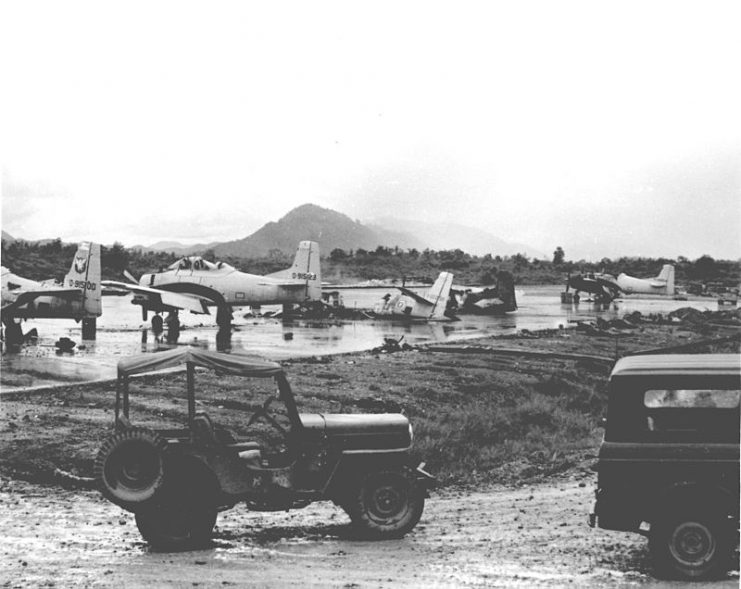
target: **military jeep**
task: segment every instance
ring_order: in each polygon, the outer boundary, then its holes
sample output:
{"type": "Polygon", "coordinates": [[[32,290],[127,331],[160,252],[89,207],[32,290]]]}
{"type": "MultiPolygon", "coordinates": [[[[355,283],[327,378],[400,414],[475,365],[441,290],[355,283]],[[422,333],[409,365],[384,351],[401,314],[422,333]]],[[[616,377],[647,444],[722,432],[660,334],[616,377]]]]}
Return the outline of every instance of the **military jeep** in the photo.
{"type": "Polygon", "coordinates": [[[741,385],[741,356],[734,354],[707,354],[703,355],[645,355],[622,358],[613,368],[608,385],[608,403],[604,436],[597,462],[598,479],[595,506],[589,523],[604,529],[636,532],[647,535],[656,573],[661,577],[692,579],[717,577],[734,567],[732,557],[739,540],[739,400],[741,385]]]}
{"type": "Polygon", "coordinates": [[[95,473],[102,493],[110,501],[135,514],[136,525],[146,541],[155,548],[167,550],[186,549],[209,542],[219,512],[244,502],[251,510],[270,511],[304,507],[314,501],[331,500],[347,511],[357,532],[364,537],[380,539],[400,537],[412,529],[420,519],[428,489],[434,480],[411,455],[412,427],[403,414],[300,414],[285,373],[279,364],[239,356],[187,348],[136,356],[119,362],[113,434],[104,441],[95,461],[95,473]],[[165,429],[132,425],[129,376],[184,364],[187,370],[187,423],[180,427],[165,429]],[[263,379],[264,403],[251,404],[232,400],[200,401],[200,406],[228,412],[233,425],[238,408],[243,410],[236,423],[246,435],[240,438],[198,407],[195,392],[196,367],[206,367],[219,373],[263,379]]]}

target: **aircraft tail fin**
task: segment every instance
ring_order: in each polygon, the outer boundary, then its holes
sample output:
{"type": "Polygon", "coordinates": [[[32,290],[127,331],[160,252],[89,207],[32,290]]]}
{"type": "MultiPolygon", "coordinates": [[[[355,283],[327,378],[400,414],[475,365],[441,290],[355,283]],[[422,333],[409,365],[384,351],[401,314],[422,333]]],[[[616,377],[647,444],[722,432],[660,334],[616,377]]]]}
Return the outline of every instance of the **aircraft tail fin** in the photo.
{"type": "Polygon", "coordinates": [[[657,279],[666,283],[666,289],[668,295],[673,295],[675,291],[675,269],[673,265],[669,264],[665,264],[657,278],[657,279]]]}
{"type": "Polygon", "coordinates": [[[441,272],[430,290],[426,293],[425,298],[433,304],[429,319],[438,320],[446,319],[445,314],[450,291],[453,281],[453,274],[448,272],[441,272]]]}
{"type": "Polygon", "coordinates": [[[293,264],[289,269],[268,275],[270,278],[280,278],[290,280],[303,280],[306,284],[306,296],[307,300],[321,300],[321,279],[320,256],[319,243],[312,241],[301,241],[298,246],[293,264]]]}
{"type": "Polygon", "coordinates": [[[74,257],[70,270],[64,280],[64,287],[79,288],[83,291],[83,307],[86,314],[95,317],[102,315],[101,258],[100,244],[89,242],[81,242],[74,257]]]}

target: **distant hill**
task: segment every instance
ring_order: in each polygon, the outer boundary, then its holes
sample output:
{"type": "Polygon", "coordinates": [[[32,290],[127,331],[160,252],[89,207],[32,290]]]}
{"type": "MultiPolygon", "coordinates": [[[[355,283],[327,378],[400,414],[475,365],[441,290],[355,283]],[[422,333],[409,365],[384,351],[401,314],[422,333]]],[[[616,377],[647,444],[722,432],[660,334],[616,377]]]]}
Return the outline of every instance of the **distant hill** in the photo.
{"type": "Polygon", "coordinates": [[[276,249],[286,252],[294,252],[299,241],[306,240],[318,241],[322,255],[327,255],[333,250],[339,248],[347,251],[360,249],[374,250],[380,245],[391,247],[398,246],[403,249],[424,247],[420,240],[403,232],[389,231],[382,228],[372,228],[352,219],[344,214],[312,204],[305,204],[294,209],[276,222],[269,222],[256,232],[246,238],[220,244],[213,248],[217,258],[229,256],[242,257],[257,257],[267,255],[271,250],[276,249]]]}
{"type": "Polygon", "coordinates": [[[473,255],[483,255],[487,254],[505,256],[511,256],[519,253],[535,258],[543,259],[547,257],[544,253],[526,244],[507,242],[483,230],[453,223],[429,223],[385,217],[373,221],[368,225],[373,228],[383,227],[388,230],[403,231],[415,236],[425,243],[424,247],[434,250],[451,250],[458,249],[473,255]]]}
{"type": "Polygon", "coordinates": [[[129,249],[140,250],[143,252],[166,252],[181,256],[187,256],[201,253],[217,246],[220,242],[214,242],[203,244],[186,245],[175,241],[160,241],[149,246],[137,245],[133,246],[129,249]]]}
{"type": "Polygon", "coordinates": [[[276,222],[269,222],[253,234],[241,239],[227,242],[191,245],[170,241],[159,242],[146,247],[136,245],[132,250],[173,252],[177,255],[192,255],[212,248],[217,258],[235,257],[240,258],[266,257],[272,249],[292,254],[301,240],[310,240],[319,242],[322,254],[326,256],[333,250],[338,248],[347,251],[360,249],[375,250],[378,246],[397,247],[404,249],[461,250],[474,255],[510,256],[520,252],[534,258],[547,258],[543,253],[525,244],[506,242],[485,231],[452,223],[442,223],[436,224],[385,217],[366,224],[353,220],[345,214],[311,204],[304,204],[292,210],[276,222]]]}
{"type": "Polygon", "coordinates": [[[15,241],[15,238],[4,230],[2,230],[2,232],[1,239],[4,241],[11,242],[15,241]]]}

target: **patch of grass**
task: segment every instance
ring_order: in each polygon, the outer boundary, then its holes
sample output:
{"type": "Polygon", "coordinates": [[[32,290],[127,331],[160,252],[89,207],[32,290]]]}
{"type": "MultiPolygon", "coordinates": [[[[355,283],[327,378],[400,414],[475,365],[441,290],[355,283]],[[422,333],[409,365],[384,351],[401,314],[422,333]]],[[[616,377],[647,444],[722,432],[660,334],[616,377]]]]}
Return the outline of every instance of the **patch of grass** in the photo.
{"type": "Polygon", "coordinates": [[[573,465],[578,454],[594,449],[599,437],[595,425],[604,405],[604,384],[597,375],[586,375],[564,369],[559,373],[533,380],[508,373],[492,375],[491,381],[465,385],[463,394],[456,395],[456,404],[434,412],[420,412],[414,420],[416,450],[443,483],[470,483],[483,480],[511,482],[515,479],[558,472],[573,465]]]}

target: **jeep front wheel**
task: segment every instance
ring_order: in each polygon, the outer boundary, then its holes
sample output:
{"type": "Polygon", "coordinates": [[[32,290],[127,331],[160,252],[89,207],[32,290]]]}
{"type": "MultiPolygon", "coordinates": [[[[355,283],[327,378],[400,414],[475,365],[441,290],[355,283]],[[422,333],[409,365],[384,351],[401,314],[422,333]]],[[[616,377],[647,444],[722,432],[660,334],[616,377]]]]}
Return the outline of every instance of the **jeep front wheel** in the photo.
{"type": "Polygon", "coordinates": [[[412,529],[420,519],[424,506],[424,491],[418,484],[414,476],[405,468],[374,471],[364,476],[352,501],[347,505],[349,514],[353,523],[364,536],[380,539],[401,537],[412,529]]]}
{"type": "Polygon", "coordinates": [[[695,579],[705,579],[719,576],[727,571],[730,562],[731,546],[731,526],[718,515],[707,513],[693,513],[666,517],[656,522],[653,526],[649,539],[649,547],[653,557],[656,571],[660,576],[672,578],[695,579]]]}

